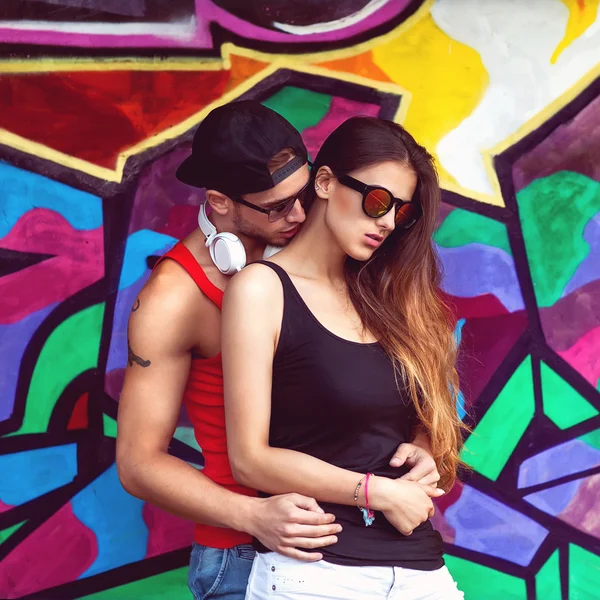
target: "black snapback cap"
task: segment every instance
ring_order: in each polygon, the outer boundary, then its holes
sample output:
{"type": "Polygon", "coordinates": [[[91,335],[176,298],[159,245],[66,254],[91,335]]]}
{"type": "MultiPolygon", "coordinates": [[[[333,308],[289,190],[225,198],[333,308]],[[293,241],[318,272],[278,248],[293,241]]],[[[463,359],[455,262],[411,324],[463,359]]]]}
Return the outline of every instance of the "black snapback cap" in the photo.
{"type": "Polygon", "coordinates": [[[238,195],[263,191],[274,187],[307,162],[308,154],[300,134],[284,117],[256,101],[249,100],[229,103],[212,110],[200,124],[194,135],[191,155],[177,169],[176,176],[182,182],[192,186],[213,189],[226,194],[238,195]],[[274,173],[270,174],[267,164],[279,151],[289,147],[296,153],[296,157],[274,173]]]}

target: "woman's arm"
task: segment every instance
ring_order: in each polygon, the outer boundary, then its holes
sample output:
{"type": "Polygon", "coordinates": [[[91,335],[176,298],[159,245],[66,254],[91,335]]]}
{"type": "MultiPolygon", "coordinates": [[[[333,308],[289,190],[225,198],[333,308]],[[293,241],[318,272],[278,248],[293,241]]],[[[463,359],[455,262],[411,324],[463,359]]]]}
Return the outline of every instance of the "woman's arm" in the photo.
{"type": "MultiPolygon", "coordinates": [[[[276,274],[267,267],[254,264],[235,276],[229,284],[225,295],[222,318],[222,356],[223,360],[228,449],[234,477],[241,483],[271,494],[294,492],[305,494],[321,501],[353,506],[355,488],[364,474],[342,469],[303,453],[269,446],[269,432],[271,405],[272,366],[283,310],[283,296],[281,284],[276,274]]],[[[401,496],[419,491],[421,502],[431,503],[426,496],[438,493],[412,482],[375,477],[369,483],[370,504],[374,510],[392,510],[401,496]]],[[[360,489],[359,504],[364,505],[363,488],[360,489]]]]}

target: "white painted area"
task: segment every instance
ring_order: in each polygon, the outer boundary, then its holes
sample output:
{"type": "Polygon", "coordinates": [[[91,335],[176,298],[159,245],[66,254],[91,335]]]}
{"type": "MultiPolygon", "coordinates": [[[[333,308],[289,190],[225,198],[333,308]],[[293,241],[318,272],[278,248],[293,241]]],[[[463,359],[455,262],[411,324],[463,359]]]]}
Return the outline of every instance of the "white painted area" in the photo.
{"type": "Polygon", "coordinates": [[[493,190],[484,168],[481,152],[501,142],[554,100],[568,90],[600,61],[600,16],[586,32],[563,51],[555,65],[549,61],[564,35],[569,15],[567,7],[559,0],[438,0],[431,10],[435,22],[446,34],[478,51],[490,78],[489,86],[482,100],[470,116],[441,140],[437,147],[437,154],[441,163],[456,179],[460,185],[474,191],[492,194],[493,190]]]}
{"type": "Polygon", "coordinates": [[[24,20],[20,21],[0,21],[0,29],[11,29],[15,30],[83,34],[91,35],[138,36],[150,35],[159,37],[189,40],[193,39],[196,29],[196,19],[193,17],[184,21],[165,23],[117,23],[95,22],[59,22],[24,20]]]}
{"type": "Polygon", "coordinates": [[[276,22],[271,23],[273,26],[284,32],[297,35],[306,35],[319,33],[323,33],[340,30],[360,22],[374,13],[389,2],[391,0],[370,0],[362,9],[350,15],[334,21],[320,23],[304,26],[299,26],[276,22]]]}

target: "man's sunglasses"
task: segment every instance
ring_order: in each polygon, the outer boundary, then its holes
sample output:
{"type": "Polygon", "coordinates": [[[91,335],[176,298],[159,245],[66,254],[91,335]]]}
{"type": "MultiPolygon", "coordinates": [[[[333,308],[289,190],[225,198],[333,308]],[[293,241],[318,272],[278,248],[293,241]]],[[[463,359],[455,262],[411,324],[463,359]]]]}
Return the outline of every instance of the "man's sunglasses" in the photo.
{"type": "Polygon", "coordinates": [[[422,211],[421,207],[417,202],[411,201],[407,201],[394,197],[392,193],[384,187],[368,185],[348,175],[336,175],[336,177],[341,184],[354,190],[362,194],[362,209],[365,214],[372,218],[379,218],[385,215],[395,206],[395,226],[405,230],[410,228],[422,215],[422,211]]]}
{"type": "Polygon", "coordinates": [[[296,201],[299,200],[301,204],[304,204],[305,197],[312,180],[310,179],[297,193],[290,197],[283,200],[276,205],[270,208],[264,208],[244,200],[241,196],[233,195],[229,196],[231,200],[257,211],[268,215],[269,222],[274,222],[286,217],[291,211],[296,201]]]}

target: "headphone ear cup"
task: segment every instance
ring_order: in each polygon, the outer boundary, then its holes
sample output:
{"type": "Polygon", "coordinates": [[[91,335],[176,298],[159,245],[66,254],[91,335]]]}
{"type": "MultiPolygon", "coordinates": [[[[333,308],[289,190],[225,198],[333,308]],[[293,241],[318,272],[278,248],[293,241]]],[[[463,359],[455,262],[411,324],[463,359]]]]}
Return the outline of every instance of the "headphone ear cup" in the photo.
{"type": "Polygon", "coordinates": [[[246,255],[244,247],[242,243],[236,235],[227,232],[216,234],[211,241],[210,248],[211,257],[214,263],[223,274],[230,275],[234,274],[244,268],[246,261],[246,255]]]}

